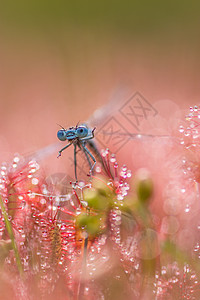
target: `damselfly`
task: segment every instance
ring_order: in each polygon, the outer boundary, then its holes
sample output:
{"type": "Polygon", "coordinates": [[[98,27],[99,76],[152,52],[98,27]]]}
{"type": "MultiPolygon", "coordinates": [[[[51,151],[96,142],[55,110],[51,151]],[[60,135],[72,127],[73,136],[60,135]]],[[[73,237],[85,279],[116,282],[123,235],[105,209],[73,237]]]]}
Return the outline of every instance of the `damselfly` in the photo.
{"type": "Polygon", "coordinates": [[[59,151],[59,153],[58,157],[61,156],[61,153],[70,146],[73,145],[74,147],[74,158],[75,178],[77,183],[77,162],[76,157],[77,151],[77,147],[84,152],[85,155],[87,160],[90,167],[90,174],[92,174],[92,172],[96,163],[96,159],[88,149],[85,144],[89,144],[94,150],[95,148],[95,152],[99,155],[99,153],[95,144],[93,141],[90,141],[94,138],[94,134],[95,126],[92,130],[86,125],[79,125],[81,126],[76,125],[76,127],[70,127],[69,129],[65,129],[63,128],[57,132],[57,136],[59,140],[64,141],[68,141],[69,143],[63,148],[59,151]],[[90,158],[93,162],[93,166],[91,163],[90,158]]]}
{"type": "Polygon", "coordinates": [[[130,133],[130,128],[127,130],[128,124],[124,126],[124,122],[131,124],[139,132],[139,124],[142,118],[147,120],[149,116],[153,117],[158,114],[157,110],[148,102],[144,98],[141,94],[137,93],[128,98],[126,102],[119,107],[119,100],[121,97],[121,89],[108,103],[96,111],[94,113],[87,121],[82,124],[66,129],[63,127],[57,132],[57,136],[60,141],[66,141],[69,143],[59,151],[58,158],[63,151],[73,144],[74,148],[74,169],[76,182],[78,181],[77,174],[77,149],[83,152],[89,165],[89,174],[92,175],[97,159],[102,163],[101,155],[95,139],[96,134],[95,130],[97,126],[97,138],[98,142],[101,134],[100,143],[107,148],[111,139],[115,142],[116,147],[115,152],[126,142],[133,139],[152,139],[156,137],[163,138],[172,138],[168,135],[159,135],[134,133],[130,133]],[[119,118],[113,117],[113,111],[121,113],[121,117],[124,117],[123,122],[119,122],[119,118]],[[107,124],[102,127],[102,123],[107,124]],[[101,143],[103,138],[105,143],[101,143]]]}

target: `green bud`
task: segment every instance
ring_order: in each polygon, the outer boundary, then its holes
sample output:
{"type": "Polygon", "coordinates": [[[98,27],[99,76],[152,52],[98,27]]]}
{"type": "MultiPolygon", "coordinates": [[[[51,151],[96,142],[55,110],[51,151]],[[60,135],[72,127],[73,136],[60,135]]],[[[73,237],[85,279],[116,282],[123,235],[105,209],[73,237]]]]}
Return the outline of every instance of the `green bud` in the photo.
{"type": "Polygon", "coordinates": [[[85,189],[84,192],[84,199],[88,204],[89,207],[95,210],[100,210],[100,211],[104,210],[108,207],[109,203],[109,198],[99,193],[99,190],[89,188],[91,189],[85,189]]]}
{"type": "Polygon", "coordinates": [[[86,226],[87,222],[88,215],[86,213],[82,213],[78,215],[76,219],[76,225],[78,228],[82,228],[82,227],[86,226]]]}
{"type": "Polygon", "coordinates": [[[144,169],[140,169],[136,175],[136,191],[138,198],[139,201],[143,203],[148,203],[153,193],[153,183],[149,173],[148,170],[144,169]]]}
{"type": "Polygon", "coordinates": [[[87,215],[86,213],[81,213],[83,214],[78,215],[76,221],[76,226],[81,229],[85,230],[88,234],[90,236],[96,236],[100,233],[101,229],[101,222],[102,224],[100,217],[98,216],[87,215]]]}
{"type": "Polygon", "coordinates": [[[106,185],[105,178],[103,177],[98,177],[100,178],[95,178],[93,181],[93,187],[97,190],[99,194],[106,197],[110,197],[112,195],[112,191],[107,184],[106,185]]]}

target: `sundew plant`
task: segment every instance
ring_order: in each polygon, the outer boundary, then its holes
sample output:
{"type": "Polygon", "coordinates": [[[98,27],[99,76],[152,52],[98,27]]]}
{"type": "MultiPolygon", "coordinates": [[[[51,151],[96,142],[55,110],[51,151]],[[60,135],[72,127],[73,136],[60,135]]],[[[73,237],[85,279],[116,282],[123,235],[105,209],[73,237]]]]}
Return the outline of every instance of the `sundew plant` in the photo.
{"type": "MultiPolygon", "coordinates": [[[[200,107],[194,106],[171,139],[176,141],[167,145],[157,138],[155,143],[149,146],[148,161],[143,156],[143,167],[130,170],[127,166],[118,164],[118,158],[107,149],[102,150],[94,169],[84,181],[79,179],[75,183],[65,180],[68,187],[65,191],[61,185],[48,181],[37,160],[15,155],[12,161],[1,164],[0,176],[0,299],[31,300],[42,299],[75,300],[140,299],[144,300],[153,299],[159,300],[178,299],[200,299],[200,233],[199,208],[200,156],[199,152],[200,124],[200,107]],[[154,146],[161,151],[160,161],[156,164],[154,146]],[[170,149],[162,150],[170,145],[170,149]]],[[[123,156],[127,155],[125,146],[123,156]]],[[[66,174],[73,178],[75,174],[66,174]]]]}

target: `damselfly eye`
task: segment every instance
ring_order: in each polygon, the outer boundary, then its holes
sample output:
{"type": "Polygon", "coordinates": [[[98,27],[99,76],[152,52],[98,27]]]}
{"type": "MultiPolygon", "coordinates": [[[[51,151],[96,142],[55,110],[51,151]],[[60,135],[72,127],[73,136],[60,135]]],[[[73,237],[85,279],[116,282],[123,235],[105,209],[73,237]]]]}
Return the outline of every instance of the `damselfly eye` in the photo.
{"type": "Polygon", "coordinates": [[[77,136],[83,138],[81,137],[86,137],[88,134],[88,129],[87,128],[83,126],[79,126],[76,131],[77,136]]]}
{"type": "Polygon", "coordinates": [[[64,130],[60,130],[57,132],[57,136],[59,140],[64,141],[67,139],[66,136],[66,131],[64,130]]]}

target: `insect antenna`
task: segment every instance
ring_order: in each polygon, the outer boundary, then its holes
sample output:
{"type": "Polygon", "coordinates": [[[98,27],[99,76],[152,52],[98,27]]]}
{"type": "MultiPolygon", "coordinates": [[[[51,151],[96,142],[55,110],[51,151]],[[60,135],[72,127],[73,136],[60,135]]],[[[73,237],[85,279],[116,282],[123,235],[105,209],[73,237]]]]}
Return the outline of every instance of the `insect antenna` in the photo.
{"type": "Polygon", "coordinates": [[[77,129],[80,123],[80,121],[78,121],[78,123],[76,125],[75,129],[77,129]]]}
{"type": "Polygon", "coordinates": [[[64,130],[66,130],[63,126],[57,123],[56,124],[62,128],[64,130]]]}

